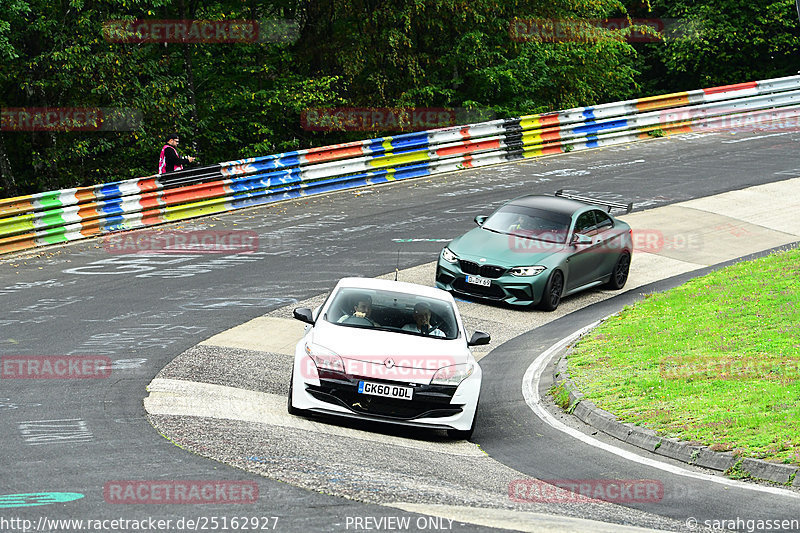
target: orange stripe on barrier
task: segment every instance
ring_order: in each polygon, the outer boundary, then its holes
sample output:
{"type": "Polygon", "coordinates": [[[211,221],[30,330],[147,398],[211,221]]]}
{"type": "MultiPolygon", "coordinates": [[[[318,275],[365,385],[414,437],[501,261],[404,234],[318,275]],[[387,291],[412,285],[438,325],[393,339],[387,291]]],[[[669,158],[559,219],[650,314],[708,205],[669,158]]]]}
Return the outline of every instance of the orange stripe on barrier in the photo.
{"type": "Polygon", "coordinates": [[[32,233],[21,236],[16,236],[4,239],[0,239],[0,254],[13,252],[35,247],[36,245],[35,238],[32,233]]]}
{"type": "Polygon", "coordinates": [[[93,188],[82,188],[75,191],[75,196],[79,204],[91,201],[96,200],[96,197],[93,188]]]}
{"type": "Polygon", "coordinates": [[[80,233],[86,237],[93,235],[93,234],[88,227],[92,224],[88,221],[97,219],[100,215],[95,208],[98,203],[94,203],[80,207],[77,213],[82,220],[80,233]]]}
{"type": "Polygon", "coordinates": [[[6,200],[0,201],[0,217],[10,216],[27,213],[33,209],[33,201],[28,197],[19,197],[15,198],[11,198],[6,200]]]}
{"type": "Polygon", "coordinates": [[[689,104],[689,96],[687,92],[666,95],[642,98],[637,100],[636,107],[639,111],[646,111],[681,106],[689,104]]]}

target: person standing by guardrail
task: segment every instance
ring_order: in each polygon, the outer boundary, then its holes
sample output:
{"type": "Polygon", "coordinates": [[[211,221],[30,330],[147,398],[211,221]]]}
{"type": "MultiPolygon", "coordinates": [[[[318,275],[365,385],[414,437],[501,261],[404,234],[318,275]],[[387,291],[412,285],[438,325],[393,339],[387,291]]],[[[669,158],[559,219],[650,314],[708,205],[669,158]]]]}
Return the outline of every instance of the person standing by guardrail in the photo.
{"type": "Polygon", "coordinates": [[[158,174],[163,174],[183,170],[183,165],[194,162],[195,158],[189,155],[185,158],[181,158],[177,150],[177,145],[179,141],[179,134],[170,134],[160,153],[158,169],[158,174]]]}

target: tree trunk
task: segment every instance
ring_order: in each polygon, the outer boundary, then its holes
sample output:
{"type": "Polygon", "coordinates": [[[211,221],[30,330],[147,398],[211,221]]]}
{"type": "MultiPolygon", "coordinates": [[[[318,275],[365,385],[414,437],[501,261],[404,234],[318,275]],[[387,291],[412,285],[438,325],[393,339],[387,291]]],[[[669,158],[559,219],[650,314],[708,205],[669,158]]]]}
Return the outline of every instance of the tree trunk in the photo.
{"type": "Polygon", "coordinates": [[[0,187],[2,187],[2,193],[0,197],[12,197],[17,195],[17,189],[10,162],[8,158],[4,142],[2,131],[0,131],[0,187]]]}

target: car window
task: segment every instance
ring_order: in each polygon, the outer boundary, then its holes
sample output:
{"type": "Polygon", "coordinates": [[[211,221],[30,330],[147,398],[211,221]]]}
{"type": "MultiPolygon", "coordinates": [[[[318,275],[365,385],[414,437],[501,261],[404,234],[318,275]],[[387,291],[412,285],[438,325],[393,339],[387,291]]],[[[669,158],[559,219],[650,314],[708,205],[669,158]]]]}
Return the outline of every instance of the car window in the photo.
{"type": "Polygon", "coordinates": [[[454,309],[449,302],[423,296],[392,291],[346,287],[339,290],[334,296],[323,318],[328,322],[347,327],[365,328],[446,339],[454,339],[460,336],[454,309]],[[425,321],[420,320],[424,326],[421,331],[415,315],[416,309],[416,315],[430,317],[425,321]]]}
{"type": "Polygon", "coordinates": [[[595,229],[596,224],[595,220],[594,211],[590,210],[585,212],[578,216],[576,221],[574,233],[588,234],[592,233],[595,229]]]}
{"type": "Polygon", "coordinates": [[[559,243],[565,243],[570,223],[569,216],[533,208],[510,204],[502,207],[489,216],[482,226],[485,229],[495,232],[550,242],[559,243]]]}
{"type": "Polygon", "coordinates": [[[596,226],[598,230],[602,231],[613,227],[613,220],[604,212],[599,210],[595,210],[594,213],[596,221],[596,226]]]}

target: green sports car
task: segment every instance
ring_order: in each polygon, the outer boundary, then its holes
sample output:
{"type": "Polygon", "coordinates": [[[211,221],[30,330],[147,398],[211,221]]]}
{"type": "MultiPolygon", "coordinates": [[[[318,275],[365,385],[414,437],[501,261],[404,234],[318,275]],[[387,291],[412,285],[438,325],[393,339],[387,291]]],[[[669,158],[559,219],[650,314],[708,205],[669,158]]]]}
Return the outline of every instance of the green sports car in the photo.
{"type": "Polygon", "coordinates": [[[632,205],[598,200],[557,191],[555,196],[527,195],[509,201],[489,216],[475,216],[478,227],[451,241],[440,253],[436,274],[436,287],[467,297],[506,302],[513,305],[536,306],[545,310],[555,310],[563,297],[587,289],[603,285],[612,289],[621,289],[627,281],[633,247],[631,226],[607,214],[614,208],[631,210],[632,205]]]}

